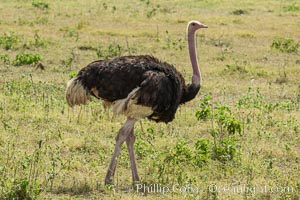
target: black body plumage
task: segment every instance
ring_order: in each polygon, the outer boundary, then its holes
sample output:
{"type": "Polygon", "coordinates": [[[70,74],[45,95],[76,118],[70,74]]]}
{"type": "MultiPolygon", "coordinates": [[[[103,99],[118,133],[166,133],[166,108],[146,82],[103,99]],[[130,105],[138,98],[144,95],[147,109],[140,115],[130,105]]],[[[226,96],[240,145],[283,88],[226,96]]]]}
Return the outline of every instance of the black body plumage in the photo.
{"type": "Polygon", "coordinates": [[[139,87],[137,104],[150,107],[152,108],[153,112],[148,118],[158,122],[169,122],[173,120],[177,109],[179,105],[194,98],[200,89],[200,86],[190,85],[186,85],[183,77],[175,68],[175,67],[165,62],[160,61],[154,57],[146,55],[141,56],[124,56],[108,60],[99,60],[91,63],[79,71],[75,81],[80,83],[88,93],[109,102],[113,102],[117,100],[126,98],[130,92],[139,87]]]}

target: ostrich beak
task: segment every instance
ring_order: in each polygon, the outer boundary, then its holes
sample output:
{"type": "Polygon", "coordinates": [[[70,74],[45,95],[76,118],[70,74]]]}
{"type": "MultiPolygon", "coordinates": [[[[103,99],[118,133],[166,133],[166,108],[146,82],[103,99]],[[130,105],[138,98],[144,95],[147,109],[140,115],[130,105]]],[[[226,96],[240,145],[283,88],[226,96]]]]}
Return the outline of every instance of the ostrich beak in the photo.
{"type": "Polygon", "coordinates": [[[204,24],[203,23],[201,28],[208,28],[208,26],[204,24]]]}

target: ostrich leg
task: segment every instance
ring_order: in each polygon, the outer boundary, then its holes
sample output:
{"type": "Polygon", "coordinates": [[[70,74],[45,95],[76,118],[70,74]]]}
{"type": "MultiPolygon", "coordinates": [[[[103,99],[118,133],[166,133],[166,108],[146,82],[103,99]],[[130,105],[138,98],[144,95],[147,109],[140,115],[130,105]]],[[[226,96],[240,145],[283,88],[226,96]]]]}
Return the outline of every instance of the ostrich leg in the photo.
{"type": "Polygon", "coordinates": [[[124,125],[120,129],[116,138],[116,143],[113,155],[105,178],[105,184],[111,184],[112,182],[112,178],[114,175],[115,170],[116,166],[116,159],[120,152],[121,148],[122,145],[129,135],[133,132],[134,124],[136,121],[136,119],[130,118],[128,116],[127,120],[124,125]]]}
{"type": "Polygon", "coordinates": [[[132,173],[132,178],[133,182],[135,182],[139,181],[139,178],[137,170],[135,157],[134,152],[134,146],[135,138],[134,131],[133,128],[131,132],[128,136],[126,140],[126,142],[129,154],[131,167],[132,173]]]}

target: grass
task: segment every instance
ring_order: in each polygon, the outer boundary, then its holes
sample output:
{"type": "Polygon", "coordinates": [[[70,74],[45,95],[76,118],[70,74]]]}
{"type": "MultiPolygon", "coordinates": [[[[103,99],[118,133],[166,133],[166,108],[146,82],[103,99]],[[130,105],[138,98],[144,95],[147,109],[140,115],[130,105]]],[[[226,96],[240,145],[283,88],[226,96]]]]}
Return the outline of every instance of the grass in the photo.
{"type": "Polygon", "coordinates": [[[61,1],[35,1],[3,1],[0,6],[0,199],[191,199],[300,199],[300,193],[300,139],[299,135],[300,129],[299,34],[299,3],[295,1],[209,1],[123,1],[61,1]],[[112,117],[111,111],[105,111],[100,102],[94,99],[88,106],[68,108],[64,96],[66,82],[80,69],[93,60],[133,54],[150,54],[175,65],[188,81],[192,75],[188,56],[185,32],[187,22],[195,18],[210,27],[197,33],[198,57],[203,76],[203,86],[196,98],[179,109],[173,122],[168,124],[159,124],[145,120],[136,124],[135,133],[137,137],[135,146],[141,181],[146,187],[131,187],[130,165],[125,144],[118,161],[114,187],[104,187],[103,182],[114,146],[116,133],[125,120],[123,116],[112,117]],[[152,191],[155,185],[164,188],[164,193],[152,191]],[[40,70],[33,65],[38,62],[47,67],[40,70]]]}

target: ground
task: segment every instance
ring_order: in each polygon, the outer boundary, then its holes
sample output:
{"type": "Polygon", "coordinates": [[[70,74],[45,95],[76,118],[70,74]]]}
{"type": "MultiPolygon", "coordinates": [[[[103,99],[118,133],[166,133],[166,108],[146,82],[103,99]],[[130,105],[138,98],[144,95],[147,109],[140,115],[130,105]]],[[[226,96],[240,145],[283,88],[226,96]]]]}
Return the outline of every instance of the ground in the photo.
{"type": "Polygon", "coordinates": [[[300,58],[299,54],[300,4],[297,0],[282,1],[270,0],[264,1],[204,0],[174,1],[126,0],[122,1],[82,0],[63,1],[31,0],[14,1],[1,0],[0,9],[0,171],[0,199],[7,199],[289,199],[300,199],[300,105],[300,58]],[[87,106],[68,107],[65,98],[66,82],[91,61],[125,55],[149,54],[174,65],[188,81],[192,73],[187,49],[186,28],[188,20],[197,20],[210,27],[197,32],[197,49],[200,68],[203,76],[203,86],[194,100],[180,107],[173,122],[164,124],[143,120],[135,126],[137,163],[141,181],[132,187],[129,160],[125,144],[119,157],[113,186],[104,186],[104,178],[113,151],[116,133],[126,119],[121,116],[113,116],[112,112],[104,109],[101,102],[93,98],[87,106]]]}

